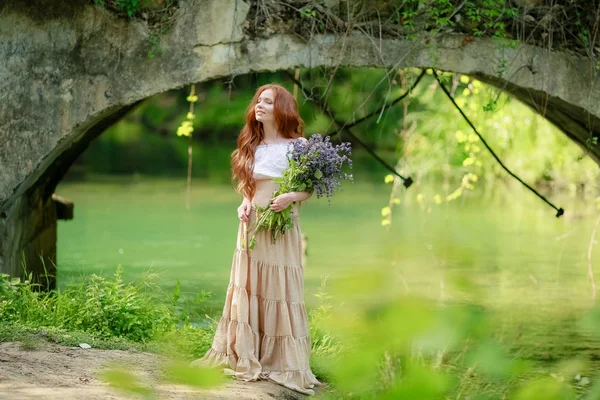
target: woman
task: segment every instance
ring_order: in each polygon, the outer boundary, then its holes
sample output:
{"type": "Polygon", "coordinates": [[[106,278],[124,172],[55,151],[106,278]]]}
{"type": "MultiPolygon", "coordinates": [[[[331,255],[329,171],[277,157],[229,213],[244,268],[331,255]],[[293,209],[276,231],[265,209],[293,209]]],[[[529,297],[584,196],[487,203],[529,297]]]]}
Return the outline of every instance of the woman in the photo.
{"type": "Polygon", "coordinates": [[[211,348],[202,359],[194,361],[192,365],[227,366],[225,373],[243,381],[266,379],[305,394],[314,394],[313,387],[321,384],[314,376],[309,365],[311,344],[307,313],[304,302],[304,278],[302,261],[301,236],[297,205],[312,196],[307,192],[294,192],[272,197],[279,185],[271,181],[289,167],[286,155],[289,145],[295,140],[302,140],[304,123],[299,116],[297,102],[287,90],[280,85],[270,84],[258,88],[247,110],[246,123],[239,136],[237,149],[232,154],[233,178],[238,181],[237,191],[244,196],[238,211],[240,224],[223,314],[218,324],[211,348]],[[270,208],[278,213],[292,204],[294,227],[273,242],[269,230],[260,230],[256,236],[256,244],[253,250],[248,249],[248,232],[256,221],[256,205],[264,207],[271,201],[270,208]]]}

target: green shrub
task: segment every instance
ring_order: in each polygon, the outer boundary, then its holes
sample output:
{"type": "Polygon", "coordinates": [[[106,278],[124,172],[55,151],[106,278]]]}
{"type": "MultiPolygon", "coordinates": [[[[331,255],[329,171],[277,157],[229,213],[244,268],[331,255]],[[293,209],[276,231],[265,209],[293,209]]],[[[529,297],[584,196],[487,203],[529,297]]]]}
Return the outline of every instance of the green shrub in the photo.
{"type": "Polygon", "coordinates": [[[173,306],[170,302],[162,303],[150,294],[151,291],[160,291],[159,287],[148,278],[138,284],[124,283],[122,279],[122,270],[119,265],[113,279],[108,279],[94,275],[80,284],[71,286],[63,291],[40,292],[35,290],[36,286],[28,281],[21,282],[18,278],[10,278],[6,275],[0,275],[0,322],[17,322],[33,326],[50,326],[87,332],[102,338],[119,337],[134,341],[144,342],[154,337],[158,333],[171,329],[178,320],[173,306]]]}

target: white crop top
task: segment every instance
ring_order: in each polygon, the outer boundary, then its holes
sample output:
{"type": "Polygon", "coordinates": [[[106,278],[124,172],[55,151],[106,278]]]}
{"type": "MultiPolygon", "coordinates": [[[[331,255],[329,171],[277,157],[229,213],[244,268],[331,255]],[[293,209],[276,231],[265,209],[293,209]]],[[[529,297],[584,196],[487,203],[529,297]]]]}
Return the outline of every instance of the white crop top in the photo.
{"type": "Polygon", "coordinates": [[[254,179],[270,179],[284,176],[283,175],[283,171],[289,168],[289,162],[287,158],[287,153],[290,148],[291,142],[286,143],[280,143],[265,145],[258,145],[256,149],[255,156],[253,174],[254,179]]]}

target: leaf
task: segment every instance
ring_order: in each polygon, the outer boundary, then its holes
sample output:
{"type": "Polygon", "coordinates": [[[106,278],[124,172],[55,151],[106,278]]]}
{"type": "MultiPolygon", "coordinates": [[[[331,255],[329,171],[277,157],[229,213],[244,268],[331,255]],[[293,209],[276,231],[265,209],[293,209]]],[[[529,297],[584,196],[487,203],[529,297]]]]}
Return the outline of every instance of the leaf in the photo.
{"type": "Polygon", "coordinates": [[[306,189],[306,185],[307,184],[303,183],[302,184],[298,186],[298,191],[300,192],[304,192],[306,189]]]}
{"type": "Polygon", "coordinates": [[[462,194],[462,188],[458,188],[452,193],[446,197],[446,200],[449,201],[454,200],[461,196],[462,194]]]}
{"type": "Polygon", "coordinates": [[[317,169],[314,174],[315,178],[320,179],[323,177],[323,173],[319,170],[321,169],[317,169]]]}
{"type": "Polygon", "coordinates": [[[182,384],[200,388],[211,388],[226,383],[221,374],[217,369],[212,368],[191,366],[181,361],[175,361],[168,364],[164,369],[164,377],[166,381],[178,384],[182,384]]]}
{"type": "Polygon", "coordinates": [[[146,387],[140,383],[136,375],[133,374],[124,367],[117,368],[112,368],[106,371],[102,374],[102,378],[109,383],[109,385],[126,392],[140,394],[145,396],[149,396],[153,393],[152,389],[146,387]]]}
{"type": "Polygon", "coordinates": [[[462,162],[463,166],[469,166],[473,164],[475,160],[473,158],[469,157],[468,157],[462,162]]]}

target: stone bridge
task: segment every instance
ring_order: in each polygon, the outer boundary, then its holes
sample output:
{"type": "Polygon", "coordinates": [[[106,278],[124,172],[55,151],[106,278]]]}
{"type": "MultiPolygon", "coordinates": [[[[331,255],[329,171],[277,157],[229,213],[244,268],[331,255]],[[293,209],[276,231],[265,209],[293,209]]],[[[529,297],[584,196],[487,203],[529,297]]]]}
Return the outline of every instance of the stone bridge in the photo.
{"type": "MultiPolygon", "coordinates": [[[[250,0],[180,0],[170,30],[160,37],[160,55],[148,58],[150,31],[144,21],[121,18],[107,10],[79,0],[68,7],[40,10],[22,0],[6,0],[0,5],[0,273],[22,276],[22,259],[36,276],[42,274],[44,265],[54,274],[57,206],[51,194],[73,162],[100,133],[144,99],[155,94],[197,82],[253,72],[342,65],[356,67],[430,67],[469,75],[502,89],[530,106],[556,125],[572,140],[583,147],[600,134],[600,84],[594,63],[588,58],[572,53],[553,52],[525,43],[512,48],[490,38],[474,38],[456,34],[420,35],[416,39],[372,38],[357,30],[347,34],[314,35],[307,39],[274,28],[254,37],[248,33],[250,0]]],[[[600,146],[591,146],[588,153],[597,163],[600,159],[600,146]]]]}

